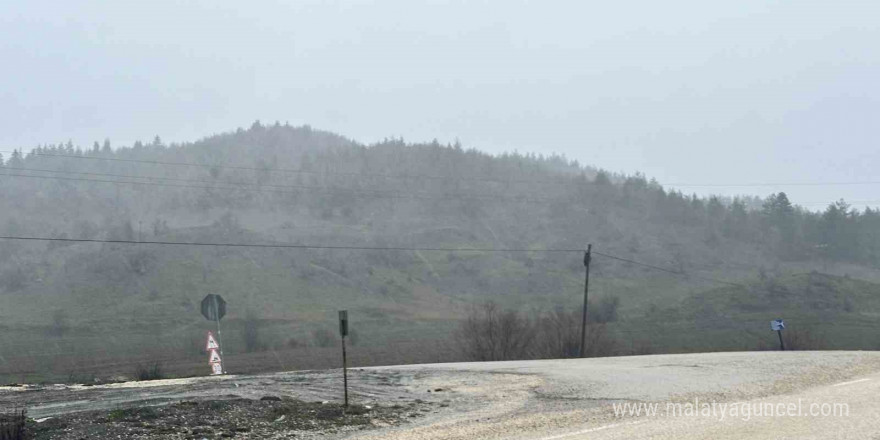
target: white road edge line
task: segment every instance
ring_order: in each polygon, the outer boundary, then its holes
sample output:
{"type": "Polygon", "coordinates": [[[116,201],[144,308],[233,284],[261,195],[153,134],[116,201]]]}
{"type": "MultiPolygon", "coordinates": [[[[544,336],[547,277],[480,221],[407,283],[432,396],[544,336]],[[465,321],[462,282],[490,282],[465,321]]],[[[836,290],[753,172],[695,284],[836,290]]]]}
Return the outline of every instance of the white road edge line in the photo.
{"type": "Polygon", "coordinates": [[[569,433],[561,434],[547,437],[543,437],[538,440],[554,440],[578,435],[590,433],[622,426],[627,426],[640,424],[646,422],[646,420],[641,421],[626,423],[620,423],[602,426],[569,433]]]}
{"type": "Polygon", "coordinates": [[[833,385],[834,386],[843,386],[858,383],[868,381],[871,379],[866,378],[862,379],[840,383],[833,385]]]}

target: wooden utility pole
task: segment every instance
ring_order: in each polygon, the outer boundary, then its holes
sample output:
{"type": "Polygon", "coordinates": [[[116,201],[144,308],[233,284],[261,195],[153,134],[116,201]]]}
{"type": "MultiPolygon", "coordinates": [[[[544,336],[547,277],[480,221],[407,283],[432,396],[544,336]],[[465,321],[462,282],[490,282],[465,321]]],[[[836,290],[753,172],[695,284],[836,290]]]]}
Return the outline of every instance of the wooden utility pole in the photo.
{"type": "Polygon", "coordinates": [[[587,250],[584,256],[585,276],[584,298],[583,303],[583,309],[581,330],[580,347],[579,354],[581,358],[585,357],[585,342],[588,311],[588,296],[589,278],[591,254],[591,249],[592,245],[588,244],[587,250]]]}

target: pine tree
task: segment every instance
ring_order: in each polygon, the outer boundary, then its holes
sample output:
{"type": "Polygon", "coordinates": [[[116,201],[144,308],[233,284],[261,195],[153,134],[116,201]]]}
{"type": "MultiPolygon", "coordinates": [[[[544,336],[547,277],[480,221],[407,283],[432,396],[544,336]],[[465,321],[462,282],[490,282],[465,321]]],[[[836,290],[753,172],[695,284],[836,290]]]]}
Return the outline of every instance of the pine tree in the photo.
{"type": "Polygon", "coordinates": [[[11,168],[22,168],[24,165],[23,156],[20,150],[14,150],[10,158],[7,163],[7,166],[11,168]]]}
{"type": "Polygon", "coordinates": [[[857,228],[858,212],[851,209],[850,205],[842,199],[829,205],[822,215],[821,224],[821,231],[823,244],[827,245],[829,252],[834,258],[843,259],[851,259],[860,254],[860,242],[857,228]]]}
{"type": "Polygon", "coordinates": [[[784,255],[788,255],[792,254],[794,250],[796,230],[795,219],[795,211],[793,206],[784,191],[777,194],[770,194],[763,205],[763,213],[770,227],[778,231],[781,242],[781,248],[778,250],[784,255]]]}
{"type": "Polygon", "coordinates": [[[707,204],[707,211],[709,218],[712,222],[716,222],[723,218],[725,211],[725,207],[717,196],[711,196],[707,204]]]}

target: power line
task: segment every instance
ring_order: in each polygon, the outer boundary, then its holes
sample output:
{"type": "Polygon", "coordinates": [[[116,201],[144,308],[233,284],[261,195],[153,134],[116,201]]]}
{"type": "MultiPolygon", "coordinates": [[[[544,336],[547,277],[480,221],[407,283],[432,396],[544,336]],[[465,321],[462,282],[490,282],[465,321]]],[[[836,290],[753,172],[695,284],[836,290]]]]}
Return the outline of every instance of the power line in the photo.
{"type": "MultiPolygon", "coordinates": [[[[26,178],[127,185],[157,186],[183,188],[204,189],[239,190],[262,193],[301,194],[297,189],[306,191],[329,194],[351,194],[385,198],[409,200],[476,200],[531,204],[544,204],[567,200],[563,198],[529,198],[509,197],[486,194],[465,194],[415,193],[366,189],[332,188],[298,185],[252,184],[229,182],[214,182],[202,179],[188,179],[154,176],[144,176],[104,173],[85,172],[24,168],[16,168],[15,171],[37,172],[127,178],[132,179],[164,180],[176,182],[210,183],[210,185],[195,185],[158,182],[128,181],[20,174],[5,172],[0,172],[0,176],[26,178]]],[[[828,205],[834,202],[802,202],[798,205],[828,205]]],[[[852,200],[847,203],[880,203],[880,200],[852,200]]]]}
{"type": "MultiPolygon", "coordinates": [[[[860,203],[873,204],[880,203],[880,200],[849,200],[845,202],[849,205],[860,203]]],[[[794,205],[830,205],[835,204],[836,200],[835,201],[825,202],[803,202],[797,203],[794,205]]]]}
{"type": "MultiPolygon", "coordinates": [[[[210,185],[171,184],[160,182],[151,182],[107,180],[34,175],[5,173],[0,172],[0,176],[27,178],[46,179],[100,183],[158,186],[201,189],[229,189],[265,193],[299,194],[298,190],[329,194],[356,194],[384,198],[418,200],[458,200],[469,199],[528,204],[545,204],[561,201],[565,198],[537,198],[509,197],[486,194],[444,194],[429,192],[423,192],[419,193],[365,189],[333,188],[299,185],[252,184],[236,182],[219,182],[202,179],[187,179],[157,176],[147,176],[105,173],[71,171],[27,168],[16,168],[11,170],[20,171],[92,176],[194,183],[205,183],[210,185]]],[[[850,200],[849,204],[863,203],[868,204],[880,203],[880,200],[850,200]]],[[[820,202],[801,202],[797,205],[829,205],[835,202],[820,202]]]]}
{"type": "MultiPolygon", "coordinates": [[[[263,188],[257,185],[249,186],[232,183],[222,183],[212,185],[193,185],[158,182],[126,181],[39,175],[17,174],[6,172],[0,172],[0,176],[41,179],[129,185],[158,186],[184,188],[233,190],[237,189],[255,192],[264,192],[288,194],[300,194],[300,191],[277,189],[271,187],[286,188],[297,188],[308,191],[335,194],[357,194],[384,198],[416,200],[463,200],[502,201],[514,203],[535,204],[544,204],[555,200],[547,198],[527,198],[507,197],[482,194],[466,194],[458,195],[454,194],[416,193],[397,192],[365,189],[329,188],[302,186],[265,185],[271,188],[263,188]]],[[[59,171],[32,169],[20,169],[24,171],[108,176],[139,179],[165,179],[177,181],[201,182],[196,180],[155,177],[118,175],[114,174],[59,171]]]]}
{"type": "MultiPolygon", "coordinates": [[[[504,179],[469,177],[418,175],[400,174],[368,173],[341,172],[333,171],[320,171],[285,168],[253,167],[234,165],[212,165],[189,162],[178,162],[104,157],[81,155],[70,155],[36,152],[30,151],[28,155],[47,157],[55,157],[75,159],[96,160],[175,166],[194,167],[212,169],[230,169],[246,171],[290,173],[294,174],[325,175],[339,175],[353,177],[373,177],[412,180],[435,180],[456,182],[461,181],[476,181],[506,184],[512,183],[569,185],[571,183],[548,180],[504,179]]],[[[13,151],[5,150],[0,151],[13,154],[13,151]]]]}
{"type": "MultiPolygon", "coordinates": [[[[666,268],[659,266],[599,252],[593,250],[592,254],[619,261],[663,272],[682,277],[696,279],[725,285],[747,289],[754,287],[746,284],[728,281],[715,278],[692,274],[684,271],[666,268]]],[[[770,288],[764,286],[759,287],[767,292],[785,294],[790,294],[790,291],[770,288]]],[[[877,268],[869,267],[869,268],[877,270],[877,268]]]]}
{"type": "Polygon", "coordinates": [[[61,170],[26,168],[13,168],[12,171],[22,171],[67,174],[95,176],[112,177],[141,179],[162,180],[182,182],[188,182],[229,185],[264,187],[262,186],[285,188],[295,188],[318,189],[318,187],[311,187],[299,185],[280,185],[258,184],[250,184],[238,182],[221,182],[216,180],[196,179],[188,179],[160,176],[150,176],[88,172],[84,172],[61,170]]]}
{"type": "Polygon", "coordinates": [[[699,276],[690,274],[683,271],[666,268],[633,260],[604,253],[593,251],[594,254],[611,259],[660,271],[679,276],[694,278],[739,287],[746,287],[745,285],[712,278],[699,276]]]}
{"type": "Polygon", "coordinates": [[[0,236],[2,240],[57,242],[147,245],[191,246],[206,247],[232,247],[255,248],[302,249],[325,250],[383,251],[472,252],[508,252],[527,253],[531,252],[544,253],[564,253],[583,252],[583,249],[537,249],[515,248],[452,248],[430,247],[389,247],[367,246],[325,245],[293,244],[230,243],[208,242],[187,242],[116,240],[98,239],[84,239],[37,237],[7,236],[0,236]]]}
{"type": "MultiPolygon", "coordinates": [[[[35,152],[31,151],[26,154],[33,156],[67,158],[74,159],[99,160],[160,165],[194,167],[212,169],[230,169],[263,172],[276,172],[317,175],[341,175],[355,177],[375,177],[412,180],[471,181],[479,181],[505,184],[511,183],[568,185],[575,186],[579,184],[564,180],[502,179],[471,177],[439,176],[406,174],[364,173],[328,171],[320,171],[286,168],[254,167],[234,165],[213,165],[190,162],[178,162],[81,155],[70,155],[51,153],[35,152]]],[[[810,182],[801,181],[797,182],[757,182],[735,183],[681,183],[675,182],[662,184],[666,186],[691,187],[762,187],[785,186],[835,186],[858,185],[878,185],[880,181],[850,181],[810,182]]],[[[566,180],[580,176],[571,173],[566,180]]],[[[9,150],[0,150],[5,153],[14,153],[9,150]]]]}
{"type": "MultiPolygon", "coordinates": [[[[214,169],[231,169],[264,172],[279,172],[318,175],[339,175],[361,177],[376,177],[415,180],[419,179],[430,180],[457,181],[467,180],[507,184],[512,183],[570,185],[579,185],[566,181],[519,179],[499,179],[472,177],[454,177],[404,174],[364,173],[325,171],[318,171],[298,169],[254,167],[231,165],[211,165],[198,163],[161,161],[90,156],[65,155],[61,154],[29,152],[29,155],[37,156],[95,160],[101,160],[150,164],[195,167],[214,169]]],[[[666,186],[692,187],[762,187],[785,186],[825,186],[848,185],[865,185],[880,184],[880,181],[851,181],[847,182],[783,182],[761,183],[725,183],[721,184],[701,183],[667,183],[666,186]]],[[[571,175],[567,177],[574,177],[577,175],[571,175]]]]}
{"type": "MultiPolygon", "coordinates": [[[[585,249],[561,248],[551,249],[505,248],[454,248],[432,247],[393,247],[336,245],[246,243],[196,242],[150,241],[95,239],[83,239],[42,237],[0,236],[1,240],[55,242],[145,245],[212,247],[266,248],[283,249],[338,250],[363,251],[390,251],[413,252],[417,251],[432,252],[477,252],[494,253],[499,252],[522,253],[584,253],[585,249]]],[[[683,277],[696,279],[743,288],[751,288],[748,285],[714,278],[691,274],[683,271],[667,268],[601,252],[593,251],[595,255],[683,277]]],[[[789,293],[789,292],[770,289],[764,289],[778,293],[789,293]]]]}
{"type": "MultiPolygon", "coordinates": [[[[561,248],[552,249],[504,248],[454,248],[432,247],[395,247],[336,245],[293,244],[250,243],[199,242],[149,241],[94,239],[86,239],[43,237],[0,236],[2,240],[83,243],[183,246],[259,248],[331,250],[378,251],[398,251],[455,252],[470,252],[555,253],[584,253],[585,249],[561,248]]],[[[703,280],[748,289],[749,285],[696,275],[686,272],[646,263],[597,251],[592,251],[595,255],[679,276],[703,280]]]]}
{"type": "MultiPolygon", "coordinates": [[[[171,165],[207,168],[221,168],[265,172],[284,172],[320,175],[337,175],[371,177],[456,181],[469,180],[500,183],[553,184],[569,186],[581,185],[573,182],[512,179],[507,180],[486,178],[430,176],[426,175],[401,175],[366,173],[355,173],[276,168],[264,168],[229,165],[211,165],[195,163],[144,160],[29,152],[28,155],[77,159],[102,160],[160,165],[171,165]]],[[[409,196],[401,195],[406,193],[379,190],[331,188],[297,185],[248,184],[224,182],[218,183],[232,188],[258,192],[281,192],[265,188],[296,188],[333,194],[342,193],[364,193],[381,197],[408,199],[418,198],[457,199],[467,198],[505,200],[517,203],[545,203],[556,199],[546,198],[520,198],[502,197],[486,194],[456,195],[441,195],[433,196],[428,193],[407,193],[416,195],[409,196]]],[[[694,187],[754,187],[859,185],[880,184],[880,181],[853,181],[849,182],[795,182],[707,184],[669,183],[665,186],[694,187]]],[[[89,175],[125,178],[218,184],[204,179],[186,179],[152,176],[138,176],[102,173],[18,168],[16,170],[53,173],[89,175]]],[[[878,204],[880,200],[852,200],[848,203],[878,204]]],[[[827,205],[835,202],[800,202],[799,205],[827,205]]],[[[26,175],[5,174],[14,177],[31,177],[26,175]]],[[[125,184],[146,184],[133,182],[118,182],[125,184]]],[[[97,181],[103,183],[116,183],[108,181],[97,181]]],[[[206,188],[199,185],[192,188],[206,188]]]]}
{"type": "Polygon", "coordinates": [[[592,251],[592,255],[593,254],[605,257],[611,259],[652,269],[677,275],[685,275],[684,272],[644,263],[629,259],[615,256],[608,254],[596,251],[592,251]]]}
{"type": "Polygon", "coordinates": [[[763,187],[786,186],[835,186],[858,185],[873,185],[880,184],[880,181],[843,181],[839,182],[785,182],[763,183],[722,183],[718,184],[704,183],[690,184],[692,183],[666,183],[667,186],[692,187],[763,187]]]}

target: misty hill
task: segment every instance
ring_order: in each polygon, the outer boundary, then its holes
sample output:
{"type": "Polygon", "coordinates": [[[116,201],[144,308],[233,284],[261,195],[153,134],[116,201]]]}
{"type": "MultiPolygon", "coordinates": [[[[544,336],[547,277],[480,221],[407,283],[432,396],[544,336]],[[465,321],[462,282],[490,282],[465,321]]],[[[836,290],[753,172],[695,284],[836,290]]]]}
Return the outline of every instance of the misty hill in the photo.
{"type": "MultiPolygon", "coordinates": [[[[670,191],[641,175],[616,175],[560,157],[513,153],[495,156],[457,145],[411,144],[395,139],[369,146],[311,128],[255,124],[251,127],[189,143],[165,145],[160,139],[113,149],[109,140],[85,149],[68,144],[42,146],[25,155],[7,153],[0,174],[0,236],[134,241],[286,244],[385,248],[581,249],[594,244],[592,293],[596,298],[619,297],[621,322],[640,320],[719,285],[710,279],[750,282],[818,270],[874,281],[880,245],[880,213],[868,209],[858,212],[842,202],[816,214],[791,205],[784,194],[733,199],[701,198],[670,191]],[[608,258],[604,254],[666,268],[682,276],[608,258]]],[[[102,353],[110,357],[149,352],[198,358],[203,332],[211,326],[198,315],[197,302],[207,293],[220,293],[230,302],[226,334],[230,353],[331,345],[336,309],[349,308],[363,350],[408,342],[421,346],[420,359],[437,360],[451,348],[423,341],[445,341],[471,305],[489,300],[520,309],[576,308],[582,296],[583,263],[579,252],[467,252],[397,250],[289,249],[1,240],[0,245],[0,323],[3,327],[2,353],[14,351],[31,362],[13,362],[22,375],[45,365],[29,347],[48,347],[49,354],[102,353]]],[[[719,315],[752,304],[747,299],[716,304],[719,315]]],[[[619,324],[619,331],[638,329],[636,324],[619,324]]],[[[859,310],[876,310],[871,302],[859,310]]]]}

